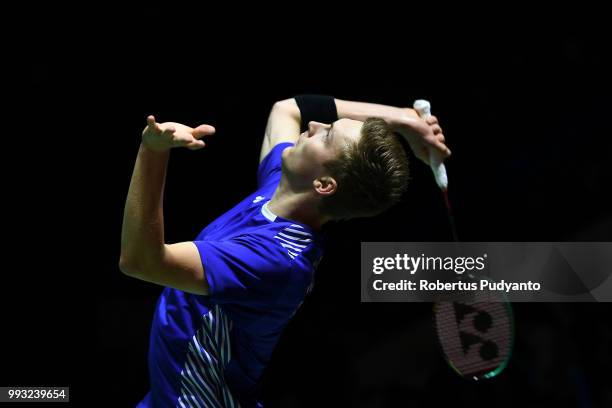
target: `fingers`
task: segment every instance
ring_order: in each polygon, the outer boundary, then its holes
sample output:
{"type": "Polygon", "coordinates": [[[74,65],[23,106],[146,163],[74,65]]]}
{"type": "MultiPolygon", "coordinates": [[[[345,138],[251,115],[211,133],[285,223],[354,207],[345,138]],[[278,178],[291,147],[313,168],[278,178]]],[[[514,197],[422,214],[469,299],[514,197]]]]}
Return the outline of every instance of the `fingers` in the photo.
{"type": "Polygon", "coordinates": [[[189,148],[191,150],[198,150],[203,148],[204,146],[205,148],[205,144],[203,141],[199,140],[195,140],[192,142],[188,143],[185,147],[189,148]]]}
{"type": "Polygon", "coordinates": [[[201,149],[206,146],[204,141],[198,139],[205,136],[213,135],[217,131],[214,127],[210,125],[203,124],[195,128],[191,133],[194,139],[184,146],[192,150],[197,150],[201,149]]]}
{"type": "Polygon", "coordinates": [[[443,143],[441,142],[437,142],[435,145],[437,150],[442,154],[444,159],[445,159],[451,156],[451,152],[449,148],[443,143]]]}
{"type": "Polygon", "coordinates": [[[432,116],[427,119],[429,124],[431,125],[431,129],[435,137],[434,147],[442,154],[444,158],[448,158],[451,154],[450,150],[445,144],[446,140],[442,129],[439,125],[436,117],[432,116]]]}
{"type": "Polygon", "coordinates": [[[451,156],[451,152],[449,148],[446,146],[445,142],[445,138],[443,134],[441,133],[437,133],[439,134],[435,135],[435,139],[430,142],[430,145],[441,155],[442,159],[445,159],[451,156]]]}
{"type": "Polygon", "coordinates": [[[435,124],[430,127],[435,135],[440,134],[442,133],[442,129],[439,125],[435,124]]]}
{"type": "Polygon", "coordinates": [[[205,143],[197,138],[214,134],[216,130],[213,126],[207,125],[201,125],[194,129],[183,125],[179,123],[167,122],[163,124],[157,123],[155,118],[152,114],[147,117],[147,128],[156,131],[152,134],[161,142],[169,145],[169,147],[186,147],[192,150],[198,150],[204,147],[205,143]]]}
{"type": "Polygon", "coordinates": [[[168,126],[163,130],[162,135],[164,136],[172,139],[175,132],[175,128],[172,126],[168,126]]]}
{"type": "Polygon", "coordinates": [[[451,154],[451,153],[450,149],[446,146],[445,141],[445,137],[443,133],[438,133],[436,136],[437,140],[436,143],[437,147],[443,151],[446,157],[444,158],[448,158],[451,154]]]}
{"type": "Polygon", "coordinates": [[[162,137],[165,137],[171,143],[172,147],[185,147],[195,139],[189,134],[185,134],[185,132],[177,131],[174,126],[170,125],[165,128],[162,133],[162,137]]]}
{"type": "Polygon", "coordinates": [[[209,125],[203,124],[193,129],[192,134],[194,138],[199,138],[205,136],[212,135],[217,131],[214,127],[209,125]]]}
{"type": "Polygon", "coordinates": [[[161,130],[159,125],[156,121],[155,117],[153,115],[149,115],[147,118],[147,126],[152,129],[159,131],[161,130]]]}
{"type": "Polygon", "coordinates": [[[426,117],[426,122],[431,126],[431,130],[434,135],[436,136],[436,140],[438,141],[445,142],[445,138],[443,134],[443,130],[439,124],[438,120],[435,116],[431,116],[427,118],[426,117]]]}
{"type": "Polygon", "coordinates": [[[205,146],[204,142],[195,138],[191,133],[179,131],[173,134],[171,138],[171,142],[173,147],[185,147],[191,150],[199,150],[205,146]]]}
{"type": "Polygon", "coordinates": [[[443,133],[437,133],[439,134],[434,134],[434,139],[437,143],[438,142],[446,143],[446,138],[443,133]]]}

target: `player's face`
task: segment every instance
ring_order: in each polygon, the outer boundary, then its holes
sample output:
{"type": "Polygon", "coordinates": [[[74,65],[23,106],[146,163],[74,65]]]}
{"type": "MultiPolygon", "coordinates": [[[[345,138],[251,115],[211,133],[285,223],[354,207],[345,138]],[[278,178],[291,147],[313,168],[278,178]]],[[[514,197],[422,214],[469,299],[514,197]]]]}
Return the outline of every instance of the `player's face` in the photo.
{"type": "Polygon", "coordinates": [[[330,125],[312,121],[309,124],[308,130],[300,135],[295,145],[283,151],[283,171],[291,178],[293,183],[308,188],[316,178],[327,175],[325,164],[335,159],[347,143],[357,143],[359,140],[363,122],[349,119],[341,119],[330,125]]]}

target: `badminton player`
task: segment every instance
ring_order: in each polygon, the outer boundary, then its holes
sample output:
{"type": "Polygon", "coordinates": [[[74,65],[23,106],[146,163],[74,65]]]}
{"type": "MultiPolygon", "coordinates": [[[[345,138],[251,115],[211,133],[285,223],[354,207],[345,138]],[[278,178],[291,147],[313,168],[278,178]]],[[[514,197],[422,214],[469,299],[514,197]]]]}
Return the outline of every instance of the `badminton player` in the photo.
{"type": "Polygon", "coordinates": [[[262,407],[259,396],[260,380],[282,331],[312,288],[315,269],[323,254],[322,227],[330,221],[373,216],[381,213],[397,202],[405,191],[409,172],[408,160],[399,138],[404,136],[417,157],[428,163],[430,150],[443,159],[451,155],[436,117],[423,120],[411,109],[340,100],[320,95],[300,95],[275,103],[271,110],[264,136],[257,173],[258,189],[208,225],[191,241],[169,244],[164,240],[163,195],[167,163],[172,148],[200,149],[215,129],[207,124],[193,128],[174,122],[158,123],[152,115],[148,117],[132,176],[124,212],[119,267],[126,275],[166,287],[158,300],[151,330],[148,362],[151,389],[137,407],[262,407]]]}

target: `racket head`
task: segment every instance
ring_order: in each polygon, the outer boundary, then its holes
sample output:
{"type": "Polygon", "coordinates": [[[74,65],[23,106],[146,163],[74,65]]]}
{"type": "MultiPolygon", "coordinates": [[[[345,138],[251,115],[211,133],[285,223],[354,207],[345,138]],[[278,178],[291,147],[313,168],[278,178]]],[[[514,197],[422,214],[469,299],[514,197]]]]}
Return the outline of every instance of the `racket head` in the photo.
{"type": "Polygon", "coordinates": [[[442,301],[434,304],[434,324],[440,349],[447,363],[457,374],[466,379],[474,381],[479,381],[496,377],[506,368],[511,357],[514,345],[514,318],[511,305],[502,294],[487,294],[475,294],[465,299],[453,301],[442,301]],[[492,295],[497,298],[492,300],[492,295]]]}

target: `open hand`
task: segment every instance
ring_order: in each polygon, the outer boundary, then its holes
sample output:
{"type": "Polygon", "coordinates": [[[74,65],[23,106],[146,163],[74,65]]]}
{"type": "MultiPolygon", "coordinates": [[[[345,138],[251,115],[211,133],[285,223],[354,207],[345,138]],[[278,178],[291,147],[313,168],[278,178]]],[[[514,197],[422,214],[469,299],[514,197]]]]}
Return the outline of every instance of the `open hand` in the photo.
{"type": "Polygon", "coordinates": [[[202,149],[205,145],[204,141],[199,139],[205,136],[215,134],[215,127],[203,124],[195,128],[188,127],[182,124],[173,122],[157,123],[153,115],[147,116],[147,125],[143,131],[142,136],[142,144],[149,149],[156,151],[167,151],[174,147],[186,147],[192,150],[202,149]]]}

